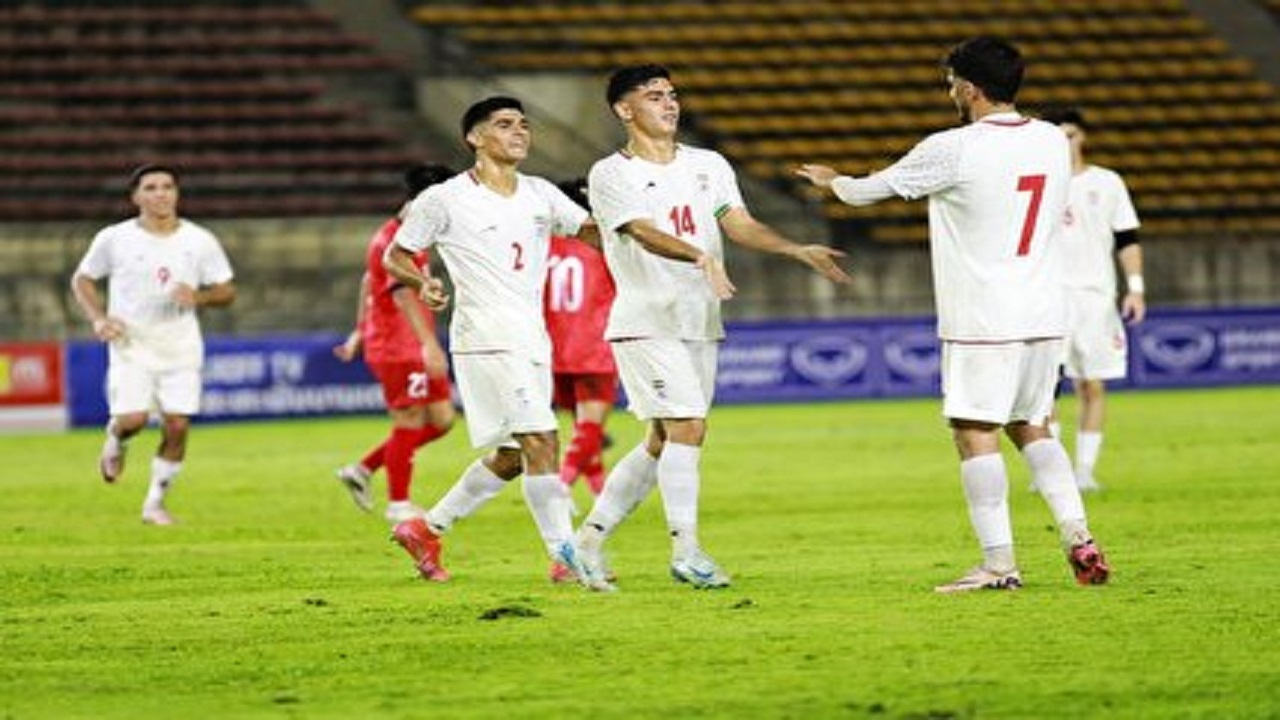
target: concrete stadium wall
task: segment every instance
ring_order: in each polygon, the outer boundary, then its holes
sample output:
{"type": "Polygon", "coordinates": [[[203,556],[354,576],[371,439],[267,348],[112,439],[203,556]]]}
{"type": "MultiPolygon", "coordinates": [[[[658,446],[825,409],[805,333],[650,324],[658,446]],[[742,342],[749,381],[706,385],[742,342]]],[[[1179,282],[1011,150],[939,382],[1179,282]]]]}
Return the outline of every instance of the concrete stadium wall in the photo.
{"type": "MultiPolygon", "coordinates": [[[[366,242],[384,218],[357,218],[249,220],[205,222],[223,240],[237,273],[239,298],[231,309],[205,312],[204,325],[210,333],[249,335],[277,332],[324,330],[343,331],[351,326],[366,242]]],[[[933,311],[928,249],[919,245],[850,247],[847,262],[856,279],[851,287],[837,289],[793,262],[740,250],[730,246],[729,270],[739,288],[739,295],[725,305],[725,318],[737,320],[926,315],[933,311]]],[[[81,224],[0,225],[0,340],[63,339],[88,336],[88,329],[67,291],[70,276],[99,225],[81,224]]],[[[1165,307],[1232,307],[1280,304],[1280,238],[1213,238],[1172,240],[1144,239],[1150,304],[1165,307]]],[[[810,217],[793,219],[798,223],[820,222],[810,217]]]]}

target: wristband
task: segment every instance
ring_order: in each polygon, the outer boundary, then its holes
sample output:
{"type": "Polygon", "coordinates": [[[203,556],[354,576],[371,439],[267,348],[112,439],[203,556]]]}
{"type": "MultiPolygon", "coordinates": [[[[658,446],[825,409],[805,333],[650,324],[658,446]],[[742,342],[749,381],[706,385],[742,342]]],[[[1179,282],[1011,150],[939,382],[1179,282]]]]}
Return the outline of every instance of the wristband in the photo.
{"type": "Polygon", "coordinates": [[[1131,274],[1127,276],[1126,281],[1127,288],[1129,293],[1145,294],[1145,285],[1143,276],[1140,274],[1131,274]]]}

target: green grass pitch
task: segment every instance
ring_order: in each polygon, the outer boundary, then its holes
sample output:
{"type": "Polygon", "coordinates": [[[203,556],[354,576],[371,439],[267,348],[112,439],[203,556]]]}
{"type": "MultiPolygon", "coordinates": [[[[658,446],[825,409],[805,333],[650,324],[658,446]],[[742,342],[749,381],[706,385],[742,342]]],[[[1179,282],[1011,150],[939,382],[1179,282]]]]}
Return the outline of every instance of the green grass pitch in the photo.
{"type": "MultiPolygon", "coordinates": [[[[138,517],[155,429],[135,440],[123,484],[106,487],[95,474],[99,431],[0,439],[0,718],[31,718],[1021,718],[1278,717],[1280,706],[1280,387],[1229,390],[1113,393],[1100,477],[1107,490],[1087,499],[1091,524],[1115,568],[1112,585],[1077,588],[1060,553],[1046,507],[1026,490],[1028,477],[1020,458],[1009,454],[1015,531],[1026,586],[1021,592],[938,596],[930,589],[972,566],[978,557],[962,502],[955,454],[934,400],[716,408],[703,461],[702,540],[735,579],[730,590],[697,592],[669,580],[660,501],[652,496],[610,546],[623,590],[608,597],[547,582],[545,559],[518,489],[511,488],[446,538],[445,560],[455,579],[442,586],[420,582],[379,516],[359,513],[330,474],[386,432],[382,418],[198,426],[169,506],[182,523],[172,528],[143,527],[138,517]]],[[[420,453],[414,494],[429,505],[473,458],[462,427],[420,453]]],[[[639,423],[620,413],[611,421],[616,456],[639,439],[639,423]]],[[[1066,400],[1063,418],[1070,427],[1075,403],[1066,400]]]]}

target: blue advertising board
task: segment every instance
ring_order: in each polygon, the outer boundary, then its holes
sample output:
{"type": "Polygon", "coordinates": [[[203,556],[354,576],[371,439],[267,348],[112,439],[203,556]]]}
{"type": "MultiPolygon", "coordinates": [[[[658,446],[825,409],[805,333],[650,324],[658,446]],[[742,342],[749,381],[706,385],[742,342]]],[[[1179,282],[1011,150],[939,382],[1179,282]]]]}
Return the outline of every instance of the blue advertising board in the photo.
{"type": "MultiPolygon", "coordinates": [[[[731,323],[721,350],[716,398],[719,403],[799,402],[869,398],[936,396],[940,392],[939,349],[932,317],[731,323]]],[[[380,389],[362,362],[342,363],[331,352],[343,338],[332,333],[251,338],[211,338],[207,340],[202,421],[214,421],[384,412],[380,389]]],[[[1227,311],[1154,311],[1129,333],[1130,373],[1117,387],[1159,388],[1280,383],[1280,308],[1227,311]]],[[[103,393],[107,352],[98,342],[84,341],[67,345],[67,378],[71,425],[101,425],[108,419],[103,393]]]]}
{"type": "MultiPolygon", "coordinates": [[[[203,373],[204,389],[199,421],[217,421],[385,412],[381,390],[362,361],[343,363],[334,356],[331,349],[344,339],[332,333],[251,338],[207,338],[203,373]]],[[[67,344],[72,425],[103,425],[108,417],[103,391],[107,361],[105,346],[96,342],[74,342],[67,344]]]]}

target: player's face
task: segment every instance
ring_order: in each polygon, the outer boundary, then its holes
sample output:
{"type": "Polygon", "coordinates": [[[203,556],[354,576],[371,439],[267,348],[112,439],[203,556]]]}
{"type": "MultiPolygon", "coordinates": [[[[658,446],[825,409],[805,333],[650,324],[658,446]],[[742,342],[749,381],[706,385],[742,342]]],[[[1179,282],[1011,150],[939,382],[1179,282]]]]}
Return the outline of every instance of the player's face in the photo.
{"type": "Polygon", "coordinates": [[[956,76],[952,72],[948,71],[946,78],[949,89],[948,93],[954,104],[961,120],[967,123],[973,121],[972,112],[972,107],[976,92],[976,87],[968,81],[956,76]]]}
{"type": "Polygon", "coordinates": [[[132,200],[144,216],[160,218],[173,217],[176,213],[179,191],[175,180],[168,172],[158,171],[143,175],[132,195],[132,200]]]}
{"type": "Polygon", "coordinates": [[[1072,123],[1063,123],[1060,127],[1068,138],[1073,155],[1078,156],[1082,155],[1086,134],[1084,130],[1078,126],[1072,123]]]}
{"type": "Polygon", "coordinates": [[[518,162],[526,158],[531,144],[531,131],[529,122],[522,112],[514,109],[504,109],[493,112],[486,121],[476,126],[473,141],[477,151],[495,159],[510,162],[518,162]]]}
{"type": "Polygon", "coordinates": [[[656,78],[628,93],[618,104],[617,111],[623,121],[629,123],[642,134],[655,137],[674,137],[678,129],[680,110],[679,100],[673,84],[667,78],[656,78]]]}

